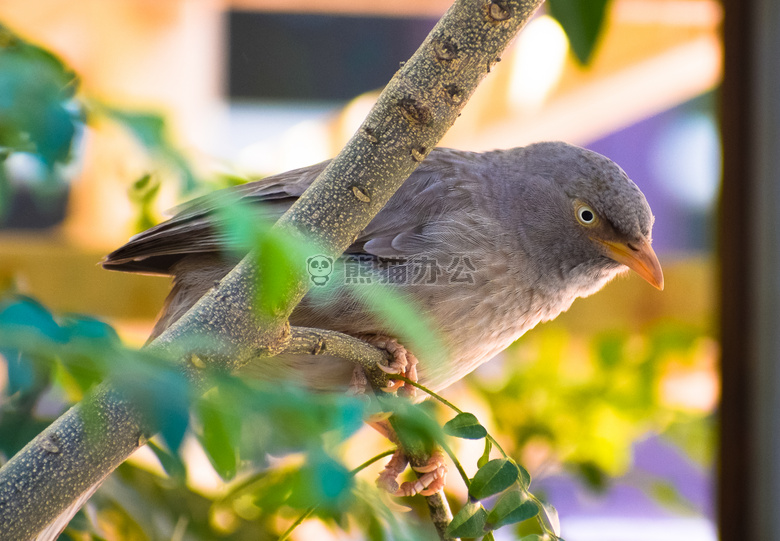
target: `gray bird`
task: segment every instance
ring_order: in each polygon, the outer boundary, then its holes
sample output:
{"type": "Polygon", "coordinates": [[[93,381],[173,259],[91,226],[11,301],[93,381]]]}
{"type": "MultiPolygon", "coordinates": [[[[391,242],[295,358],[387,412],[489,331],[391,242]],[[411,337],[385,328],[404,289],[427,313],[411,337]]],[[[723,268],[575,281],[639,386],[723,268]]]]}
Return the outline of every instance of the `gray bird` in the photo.
{"type": "MultiPolygon", "coordinates": [[[[450,385],[502,350],[528,330],[568,309],[575,299],[593,294],[615,276],[630,268],[659,290],[663,288],[663,272],[651,245],[653,215],[641,191],[614,162],[596,153],[558,141],[483,153],[468,152],[435,148],[352,244],[328,279],[335,284],[357,266],[360,274],[389,282],[435,326],[446,353],[433,359],[422,356],[417,369],[420,382],[436,391],[450,385]]],[[[222,191],[185,204],[173,218],[133,237],[127,244],[107,256],[102,265],[107,269],[174,276],[174,285],[153,332],[154,337],[175,321],[235,265],[239,257],[230,251],[225,230],[215,224],[220,215],[213,211],[226,198],[222,191]]],[[[290,324],[335,330],[358,336],[397,337],[397,329],[369,313],[355,287],[341,286],[322,296],[315,285],[292,315],[290,324]]],[[[327,161],[229,189],[229,193],[257,206],[268,219],[278,219],[326,167],[327,161]]],[[[265,377],[292,379],[318,389],[348,388],[355,367],[340,359],[302,356],[265,359],[257,368],[265,377]]]]}

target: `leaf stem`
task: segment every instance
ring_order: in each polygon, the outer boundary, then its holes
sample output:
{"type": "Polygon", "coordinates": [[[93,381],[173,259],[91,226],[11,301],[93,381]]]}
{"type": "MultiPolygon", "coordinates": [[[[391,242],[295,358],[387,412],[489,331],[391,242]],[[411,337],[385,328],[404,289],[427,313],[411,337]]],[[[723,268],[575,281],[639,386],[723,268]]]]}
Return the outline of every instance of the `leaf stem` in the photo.
{"type": "Polygon", "coordinates": [[[278,539],[278,541],[283,541],[287,540],[294,530],[311,515],[315,511],[319,504],[315,504],[310,507],[301,515],[297,519],[278,539]]]}
{"type": "Polygon", "coordinates": [[[464,412],[447,400],[433,391],[422,385],[400,374],[392,374],[389,379],[399,380],[419,389],[458,413],[462,413],[464,412]]]}
{"type": "Polygon", "coordinates": [[[392,455],[395,451],[391,449],[383,452],[369,459],[360,465],[350,471],[350,475],[353,476],[367,467],[381,459],[387,456],[392,455]]]}
{"type": "Polygon", "coordinates": [[[470,487],[470,480],[460,462],[450,447],[443,441],[439,442],[442,447],[454,464],[459,473],[462,478],[467,489],[470,487]]]}
{"type": "MultiPolygon", "coordinates": [[[[446,399],[428,388],[406,377],[399,374],[390,375],[390,379],[395,379],[403,381],[408,384],[419,389],[445,405],[459,414],[463,414],[463,411],[446,399]]],[[[486,437],[499,451],[505,458],[510,458],[508,454],[503,449],[496,439],[488,433],[486,437]]]]}

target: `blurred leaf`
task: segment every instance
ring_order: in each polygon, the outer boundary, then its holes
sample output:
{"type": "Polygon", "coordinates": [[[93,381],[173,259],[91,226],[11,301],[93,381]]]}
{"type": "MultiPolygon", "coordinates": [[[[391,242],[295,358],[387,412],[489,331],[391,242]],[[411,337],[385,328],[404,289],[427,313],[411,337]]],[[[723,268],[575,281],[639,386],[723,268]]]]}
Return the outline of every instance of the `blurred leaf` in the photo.
{"type": "Polygon", "coordinates": [[[392,411],[392,423],[401,444],[408,449],[416,449],[421,448],[429,451],[433,450],[437,442],[442,440],[442,430],[440,426],[430,415],[423,404],[413,404],[396,399],[380,399],[380,405],[387,405],[387,410],[392,411]]]}
{"type": "Polygon", "coordinates": [[[587,461],[574,464],[574,471],[580,478],[584,480],[586,485],[593,490],[600,492],[604,492],[608,487],[608,477],[604,471],[594,462],[587,461]]]}
{"type": "Polygon", "coordinates": [[[557,536],[560,537],[560,522],[557,510],[552,505],[547,502],[541,501],[540,515],[546,527],[557,536]]]}
{"type": "Polygon", "coordinates": [[[22,296],[15,296],[0,305],[0,328],[7,332],[19,332],[36,334],[59,343],[64,343],[68,338],[68,333],[57,324],[52,314],[42,305],[33,299],[22,296]]]}
{"type": "Polygon", "coordinates": [[[484,536],[487,517],[487,513],[483,506],[477,502],[468,502],[453,518],[447,529],[448,535],[456,538],[463,537],[472,538],[484,536]]]}
{"type": "Polygon", "coordinates": [[[601,32],[606,17],[608,0],[548,0],[549,12],[562,26],[568,38],[575,56],[582,65],[587,64],[590,60],[601,32]]]}
{"type": "Polygon", "coordinates": [[[519,472],[517,465],[509,459],[500,458],[489,461],[486,465],[479,469],[472,480],[469,489],[469,495],[472,500],[481,500],[498,493],[508,488],[518,480],[519,472]]]}
{"type": "Polygon", "coordinates": [[[484,438],[487,434],[486,429],[481,425],[476,417],[470,413],[464,412],[459,414],[444,425],[443,429],[446,434],[455,437],[467,439],[479,439],[484,438]]]}
{"type": "Polygon", "coordinates": [[[64,369],[78,386],[82,395],[97,384],[105,379],[107,370],[106,363],[108,357],[112,357],[121,347],[121,342],[115,330],[109,325],[97,319],[82,315],[71,314],[62,318],[62,327],[69,337],[68,343],[61,349],[59,358],[64,369]]]}
{"type": "Polygon", "coordinates": [[[478,468],[482,468],[490,459],[490,455],[492,448],[492,443],[490,439],[486,438],[485,441],[485,446],[483,454],[478,460],[477,464],[478,468]]]}
{"type": "Polygon", "coordinates": [[[429,362],[446,362],[446,355],[447,349],[441,340],[434,324],[426,318],[425,313],[412,299],[403,295],[398,291],[387,285],[378,283],[353,286],[349,291],[358,297],[372,313],[390,329],[388,334],[398,337],[401,342],[419,358],[424,358],[429,362]]]}
{"type": "Polygon", "coordinates": [[[627,338],[625,334],[621,333],[608,333],[596,339],[597,358],[604,369],[611,370],[620,365],[624,358],[624,353],[623,349],[627,338]]]}
{"type": "Polygon", "coordinates": [[[533,500],[530,500],[524,492],[519,490],[509,490],[500,496],[487,517],[487,522],[495,529],[505,525],[524,521],[535,516],[539,513],[539,508],[533,500]]]}
{"type": "Polygon", "coordinates": [[[240,502],[245,501],[248,496],[255,510],[268,514],[276,513],[281,506],[285,505],[292,492],[293,486],[293,480],[302,466],[298,465],[295,466],[279,466],[275,468],[255,472],[250,476],[233,483],[223,498],[216,503],[218,507],[227,507],[234,509],[239,507],[240,502]]]}
{"type": "Polygon", "coordinates": [[[51,359],[37,357],[29,351],[24,351],[10,345],[15,342],[17,346],[20,342],[43,343],[51,342],[64,343],[67,339],[67,333],[57,323],[51,313],[35,300],[22,296],[14,296],[0,303],[0,342],[8,342],[9,346],[4,347],[0,343],[0,354],[7,360],[8,382],[7,394],[12,395],[18,392],[39,394],[50,380],[54,365],[51,359]]]}
{"type": "Polygon", "coordinates": [[[162,115],[146,111],[132,111],[113,107],[104,103],[93,102],[94,110],[109,117],[123,125],[150,153],[165,162],[179,173],[183,192],[188,193],[192,192],[197,185],[197,179],[188,161],[176,147],[170,141],[167,133],[165,120],[162,115]]]}
{"type": "Polygon", "coordinates": [[[185,375],[172,367],[152,363],[144,353],[138,352],[129,359],[134,364],[125,370],[114,372],[114,387],[130,397],[134,404],[143,409],[143,412],[160,433],[161,437],[172,452],[177,453],[189,424],[190,387],[185,375]]]}
{"type": "Polygon", "coordinates": [[[155,213],[155,203],[160,191],[161,184],[159,180],[150,174],[146,174],[133,183],[128,192],[130,200],[136,207],[136,216],[134,230],[139,232],[148,229],[153,226],[159,221],[155,213]]]}
{"type": "Polygon", "coordinates": [[[178,522],[183,518],[187,521],[185,538],[189,541],[213,541],[217,539],[229,539],[233,541],[253,541],[274,539],[271,527],[259,521],[244,521],[230,510],[225,510],[221,521],[216,521],[212,512],[215,502],[209,497],[202,495],[183,484],[175,484],[164,478],[128,463],[123,463],[90,501],[101,526],[109,528],[107,537],[111,539],[147,539],[156,540],[171,539],[178,522]]]}
{"type": "Polygon", "coordinates": [[[161,115],[147,112],[130,111],[111,107],[107,107],[105,110],[111,117],[118,121],[134,135],[143,146],[152,151],[163,151],[167,148],[168,144],[165,132],[165,121],[161,115]]]}
{"type": "Polygon", "coordinates": [[[654,357],[677,351],[683,351],[690,350],[701,337],[701,333],[694,328],[689,326],[671,323],[666,322],[655,327],[649,332],[650,342],[652,350],[650,355],[654,357]]]}
{"type": "Polygon", "coordinates": [[[33,408],[41,394],[35,394],[24,401],[20,408],[18,403],[4,403],[0,417],[0,453],[8,460],[51,423],[52,419],[36,419],[33,414],[33,408]]]}
{"type": "Polygon", "coordinates": [[[79,314],[69,314],[62,318],[62,326],[68,334],[70,339],[82,339],[91,341],[92,345],[96,344],[100,346],[109,345],[118,345],[120,341],[116,330],[108,324],[98,319],[92,317],[79,314]]]}
{"type": "Polygon", "coordinates": [[[424,529],[408,520],[408,516],[388,507],[386,500],[387,496],[379,490],[373,482],[363,482],[357,481],[354,493],[355,498],[349,513],[354,517],[359,517],[360,522],[368,518],[371,522],[367,532],[370,539],[393,541],[423,541],[427,539],[438,539],[432,531],[428,536],[424,529]]]}
{"type": "Polygon", "coordinates": [[[229,192],[223,192],[216,195],[216,201],[212,196],[210,204],[214,206],[213,213],[217,226],[226,239],[230,250],[238,258],[242,258],[251,250],[255,250],[258,282],[257,287],[256,305],[262,313],[272,315],[292,309],[288,306],[291,297],[292,289],[296,282],[306,271],[304,254],[308,248],[299,239],[293,240],[273,229],[273,220],[269,218],[268,211],[263,205],[250,203],[229,192]]]}
{"type": "Polygon", "coordinates": [[[714,453],[717,448],[715,430],[715,420],[713,416],[691,418],[679,416],[675,423],[670,424],[662,434],[663,438],[671,442],[686,453],[689,457],[701,466],[711,467],[715,458],[714,453]]]}
{"type": "Polygon", "coordinates": [[[33,388],[35,381],[34,365],[33,361],[23,355],[21,352],[13,350],[4,350],[0,349],[0,355],[6,360],[7,372],[8,376],[7,391],[9,395],[13,395],[18,392],[27,392],[33,388]]]}
{"type": "Polygon", "coordinates": [[[71,155],[72,144],[79,125],[83,123],[81,114],[73,110],[71,103],[77,83],[75,75],[54,55],[21,39],[4,26],[0,25],[0,147],[7,147],[14,151],[30,152],[38,156],[50,173],[56,164],[69,162],[71,155]]]}
{"type": "Polygon", "coordinates": [[[210,461],[217,472],[224,480],[231,480],[237,473],[240,430],[239,412],[226,410],[208,399],[207,396],[198,403],[198,415],[201,425],[198,437],[210,461]]]}
{"type": "Polygon", "coordinates": [[[302,509],[317,506],[317,514],[332,517],[344,512],[347,506],[347,502],[351,497],[350,490],[353,484],[353,478],[345,467],[321,451],[314,451],[309,456],[306,464],[292,478],[290,485],[290,496],[287,503],[295,508],[302,509]]]}
{"type": "Polygon", "coordinates": [[[697,510],[695,505],[689,500],[685,498],[677,487],[673,482],[664,480],[654,480],[649,486],[647,491],[656,501],[665,506],[683,513],[695,513],[697,510]]]}
{"type": "Polygon", "coordinates": [[[273,225],[272,221],[263,216],[263,206],[249,203],[231,192],[222,192],[215,196],[208,196],[211,198],[216,197],[214,212],[215,223],[221,233],[227,241],[228,247],[235,256],[240,258],[258,245],[263,235],[267,234],[273,225]]]}
{"type": "Polygon", "coordinates": [[[184,463],[180,457],[176,454],[171,453],[157,445],[155,442],[150,440],[146,443],[154,453],[165,471],[170,477],[179,483],[184,483],[186,480],[186,468],[184,463]]]}
{"type": "Polygon", "coordinates": [[[270,230],[265,234],[261,236],[257,244],[258,283],[256,305],[260,311],[271,316],[285,312],[289,307],[291,294],[298,278],[305,271],[297,256],[297,250],[291,250],[288,238],[282,237],[274,230],[270,230]]]}

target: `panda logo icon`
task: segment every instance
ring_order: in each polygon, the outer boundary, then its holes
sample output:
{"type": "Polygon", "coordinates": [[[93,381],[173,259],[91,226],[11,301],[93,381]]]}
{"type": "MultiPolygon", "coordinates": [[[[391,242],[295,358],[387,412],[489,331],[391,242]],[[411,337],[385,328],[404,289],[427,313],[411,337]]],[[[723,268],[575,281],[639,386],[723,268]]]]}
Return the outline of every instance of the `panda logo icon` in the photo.
{"type": "Polygon", "coordinates": [[[333,271],[333,258],[323,255],[315,255],[307,259],[307,270],[314,285],[319,286],[324,286],[328,282],[333,271]]]}

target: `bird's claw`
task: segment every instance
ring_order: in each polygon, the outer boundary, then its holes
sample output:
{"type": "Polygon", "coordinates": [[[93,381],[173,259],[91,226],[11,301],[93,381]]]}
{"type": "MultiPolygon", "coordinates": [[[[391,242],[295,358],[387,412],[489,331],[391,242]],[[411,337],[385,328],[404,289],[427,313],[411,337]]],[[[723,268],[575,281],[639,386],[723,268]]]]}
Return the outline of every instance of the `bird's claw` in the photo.
{"type": "Polygon", "coordinates": [[[364,371],[360,366],[356,366],[353,371],[352,377],[346,394],[350,396],[362,397],[366,397],[366,390],[368,387],[368,380],[364,371]]]}
{"type": "Polygon", "coordinates": [[[401,449],[397,449],[377,480],[377,486],[398,497],[409,497],[418,494],[425,496],[432,495],[445,488],[447,469],[442,451],[438,448],[434,451],[426,464],[412,467],[416,472],[424,474],[413,482],[404,482],[399,485],[396,478],[402,473],[408,463],[408,459],[401,449]]]}
{"type": "MultiPolygon", "coordinates": [[[[395,339],[386,336],[378,335],[373,335],[361,338],[371,344],[388,352],[392,357],[387,366],[379,365],[381,370],[390,375],[401,375],[414,382],[417,382],[417,367],[418,362],[417,358],[395,339]]],[[[416,389],[411,385],[407,385],[402,380],[391,380],[387,386],[381,389],[386,392],[400,392],[410,398],[414,397],[416,393],[416,389]]]]}
{"type": "Polygon", "coordinates": [[[400,489],[397,478],[406,468],[408,461],[406,456],[400,448],[397,448],[383,470],[379,475],[376,482],[377,486],[389,493],[394,494],[400,489]]]}

